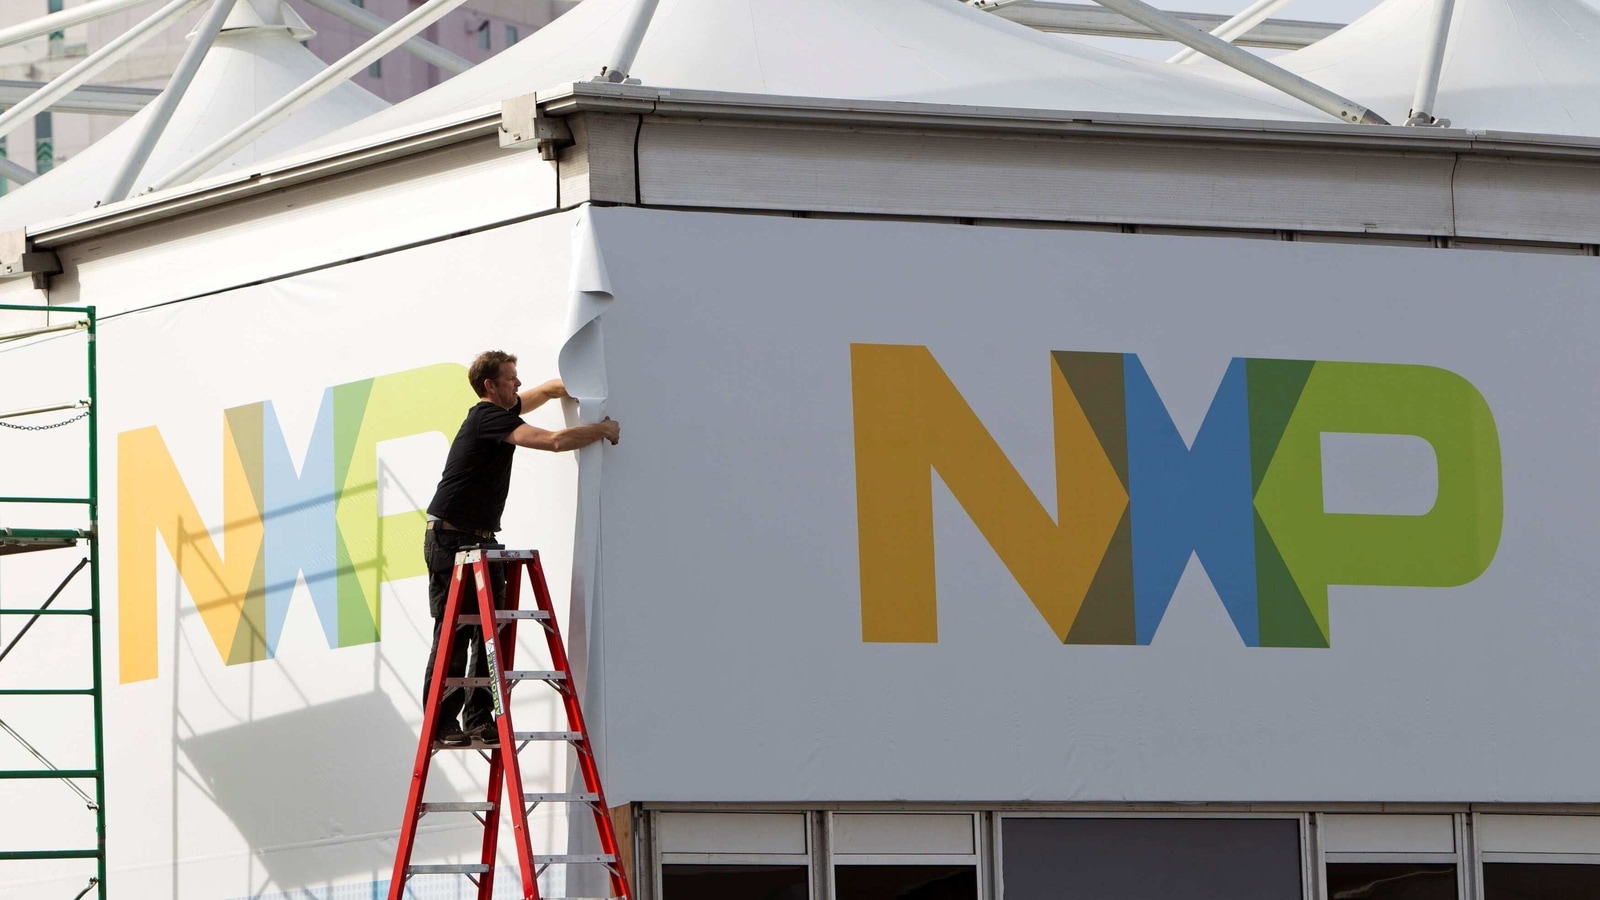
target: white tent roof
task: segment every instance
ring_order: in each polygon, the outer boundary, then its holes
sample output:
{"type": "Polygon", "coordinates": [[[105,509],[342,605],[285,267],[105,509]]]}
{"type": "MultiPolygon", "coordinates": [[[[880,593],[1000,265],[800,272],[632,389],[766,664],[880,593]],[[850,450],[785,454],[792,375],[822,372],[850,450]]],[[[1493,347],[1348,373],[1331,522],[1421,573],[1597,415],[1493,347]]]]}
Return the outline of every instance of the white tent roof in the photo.
{"type": "MultiPolygon", "coordinates": [[[[324,68],[324,63],[299,43],[288,24],[264,22],[250,2],[238,2],[175,111],[134,188],[135,192],[189,159],[236,126],[324,68]]],[[[106,136],[46,174],[0,198],[0,231],[85,211],[104,199],[152,110],[148,106],[106,136]]],[[[386,102],[356,85],[347,82],[265,134],[211,171],[225,172],[277,154],[385,108],[386,102]]]]}
{"type": "MultiPolygon", "coordinates": [[[[1600,11],[1580,0],[1456,0],[1434,115],[1448,119],[1455,128],[1572,135],[1600,136],[1600,11]]],[[[1360,19],[1314,45],[1276,58],[1272,61],[1358,103],[1373,108],[1391,122],[1405,122],[1430,34],[1433,0],[1386,0],[1360,19]]],[[[1207,61],[1200,65],[1224,82],[1243,86],[1249,79],[1207,61]]]]}
{"type": "MultiPolygon", "coordinates": [[[[661,0],[630,74],[655,87],[824,98],[900,100],[1002,107],[1264,119],[1329,120],[1294,101],[1221,85],[1189,71],[1065,42],[951,0],[661,0]]],[[[595,76],[611,55],[635,0],[586,0],[545,28],[473,69],[316,144],[326,144],[402,128],[516,96],[595,76]]]]}

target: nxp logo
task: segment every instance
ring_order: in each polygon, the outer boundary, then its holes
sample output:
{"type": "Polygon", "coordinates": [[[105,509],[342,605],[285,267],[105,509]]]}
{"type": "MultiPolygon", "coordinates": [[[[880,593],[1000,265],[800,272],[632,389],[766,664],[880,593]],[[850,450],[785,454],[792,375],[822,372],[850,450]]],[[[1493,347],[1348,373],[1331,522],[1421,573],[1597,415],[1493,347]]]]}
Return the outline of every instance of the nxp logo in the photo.
{"type": "Polygon", "coordinates": [[[1192,552],[1198,557],[1246,646],[1328,647],[1328,585],[1457,586],[1479,577],[1494,558],[1502,528],[1502,471],[1498,436],[1490,409],[1478,389],[1454,372],[1421,365],[1233,358],[1192,445],[1184,442],[1137,355],[1059,351],[1051,354],[1057,516],[1049,515],[926,347],[856,343],[852,356],[862,633],[867,642],[936,642],[937,622],[931,473],[937,473],[1060,640],[1072,644],[1149,644],[1192,552]],[[1434,506],[1423,515],[1330,514],[1324,510],[1321,437],[1325,433],[1411,435],[1428,442],[1436,457],[1438,484],[1434,506]]]}

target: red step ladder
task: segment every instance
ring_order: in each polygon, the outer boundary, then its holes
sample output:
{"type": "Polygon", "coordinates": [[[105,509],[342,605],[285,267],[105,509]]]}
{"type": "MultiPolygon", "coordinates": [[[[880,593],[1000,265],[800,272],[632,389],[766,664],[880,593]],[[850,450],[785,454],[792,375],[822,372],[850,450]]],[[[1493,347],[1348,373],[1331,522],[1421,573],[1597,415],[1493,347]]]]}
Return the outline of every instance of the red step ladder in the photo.
{"type": "Polygon", "coordinates": [[[479,900],[491,900],[503,790],[514,801],[508,804],[521,876],[522,896],[528,900],[540,900],[536,877],[551,865],[603,865],[608,870],[612,897],[632,900],[565,649],[537,551],[475,549],[459,552],[449,590],[422,729],[388,894],[389,900],[401,900],[409,877],[424,874],[464,874],[477,884],[479,900]],[[528,835],[528,812],[541,803],[583,803],[591,808],[602,853],[594,855],[533,855],[528,835]],[[411,857],[421,816],[440,812],[469,812],[484,825],[480,863],[412,865],[411,857]],[[499,734],[498,747],[474,741],[462,746],[446,746],[435,741],[440,703],[447,689],[489,688],[499,734]],[[451,750],[476,751],[490,763],[486,802],[429,802],[422,800],[433,754],[451,750]],[[524,793],[517,752],[529,742],[567,741],[575,747],[585,789],[575,793],[524,793]],[[569,731],[523,732],[514,730],[509,701],[510,687],[525,681],[545,682],[562,695],[569,731]],[[485,678],[446,678],[446,672],[458,626],[477,625],[484,621],[495,621],[497,627],[484,630],[485,654],[489,675],[485,678]],[[535,620],[544,629],[554,670],[548,671],[514,669],[517,622],[535,620]],[[505,608],[495,609],[488,569],[489,563],[502,563],[507,569],[505,608]],[[470,577],[476,586],[478,615],[461,614],[463,583],[470,577]],[[526,571],[538,608],[520,608],[521,583],[526,571]]]}

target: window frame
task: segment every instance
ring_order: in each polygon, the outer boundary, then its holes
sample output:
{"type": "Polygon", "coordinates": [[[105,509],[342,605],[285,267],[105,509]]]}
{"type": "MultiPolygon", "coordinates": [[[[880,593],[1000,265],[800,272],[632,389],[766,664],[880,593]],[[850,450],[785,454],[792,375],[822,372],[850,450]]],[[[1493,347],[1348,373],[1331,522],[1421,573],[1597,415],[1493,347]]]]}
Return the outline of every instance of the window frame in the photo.
{"type": "Polygon", "coordinates": [[[1468,836],[1464,816],[1458,813],[1396,812],[1371,814],[1389,816],[1416,815],[1447,815],[1451,816],[1453,852],[1399,851],[1327,851],[1323,838],[1327,816],[1347,813],[1316,812],[1311,815],[1315,838],[1312,853],[1315,859],[1315,892],[1307,895],[1320,900],[1328,897],[1327,868],[1328,863],[1452,864],[1456,869],[1456,900],[1477,900],[1481,895],[1476,871],[1469,873],[1469,869],[1476,869],[1475,855],[1467,850],[1468,836]]]}
{"type": "Polygon", "coordinates": [[[825,810],[819,824],[822,830],[818,843],[823,850],[822,857],[828,898],[836,897],[835,869],[840,866],[882,866],[971,865],[975,871],[978,900],[991,900],[996,896],[994,882],[990,876],[984,837],[986,812],[955,810],[825,810]],[[972,852],[966,854],[938,853],[871,854],[863,853],[838,853],[835,848],[835,817],[852,815],[898,816],[962,816],[969,819],[972,852]]]}
{"type": "Polygon", "coordinates": [[[1297,823],[1301,898],[1319,898],[1325,896],[1325,890],[1312,894],[1313,881],[1320,881],[1320,875],[1314,877],[1311,869],[1312,857],[1309,838],[1311,814],[1303,812],[1249,811],[1186,811],[1182,810],[1160,811],[1081,811],[1029,810],[1025,811],[1000,811],[993,815],[990,842],[993,871],[994,900],[1005,900],[1003,865],[1003,821],[1012,818],[1041,818],[1152,819],[1187,820],[1210,819],[1293,820],[1297,823]]]}
{"type": "Polygon", "coordinates": [[[715,808],[650,809],[648,813],[651,835],[649,852],[650,864],[651,896],[657,900],[664,899],[664,866],[677,864],[696,865],[746,865],[805,866],[808,896],[816,898],[818,884],[817,861],[817,812],[812,810],[776,809],[715,808]],[[804,850],[799,853],[730,853],[665,851],[662,847],[661,817],[663,813],[732,814],[800,814],[804,816],[803,834],[804,850]]]}

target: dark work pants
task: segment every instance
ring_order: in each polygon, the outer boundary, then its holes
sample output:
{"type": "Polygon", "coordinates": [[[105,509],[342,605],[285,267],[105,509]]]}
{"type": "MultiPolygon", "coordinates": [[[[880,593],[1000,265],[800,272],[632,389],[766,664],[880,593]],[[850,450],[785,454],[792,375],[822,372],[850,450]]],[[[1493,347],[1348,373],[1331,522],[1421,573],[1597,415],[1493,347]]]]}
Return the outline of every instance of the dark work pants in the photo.
{"type": "MultiPolygon", "coordinates": [[[[430,529],[425,532],[424,553],[428,571],[429,605],[434,621],[433,640],[424,677],[423,700],[426,705],[439,646],[445,609],[456,555],[462,548],[488,543],[484,538],[460,532],[430,529]]],[[[461,714],[461,725],[468,730],[492,719],[492,696],[486,688],[447,689],[441,704],[441,724],[453,721],[461,714]]],[[[482,633],[478,626],[462,626],[454,639],[446,677],[486,677],[488,672],[482,633]],[[472,658],[471,672],[467,672],[469,647],[472,658]]],[[[489,568],[491,585],[496,608],[504,608],[506,589],[504,563],[490,563],[489,568]]],[[[476,586],[470,578],[463,581],[460,608],[461,614],[476,614],[478,609],[476,586]]]]}

